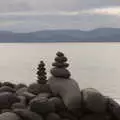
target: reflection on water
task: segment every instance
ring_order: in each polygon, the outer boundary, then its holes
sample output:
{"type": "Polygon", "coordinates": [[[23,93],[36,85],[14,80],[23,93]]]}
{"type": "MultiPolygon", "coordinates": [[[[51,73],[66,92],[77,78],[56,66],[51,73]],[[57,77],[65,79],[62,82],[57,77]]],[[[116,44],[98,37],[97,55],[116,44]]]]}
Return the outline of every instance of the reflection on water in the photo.
{"type": "Polygon", "coordinates": [[[106,95],[109,95],[116,98],[120,98],[120,47],[120,43],[53,43],[29,43],[31,44],[24,43],[26,44],[20,43],[9,43],[5,44],[0,44],[0,80],[3,81],[3,80],[17,82],[23,82],[28,84],[35,81],[36,79],[36,74],[35,76],[36,70],[37,64],[38,64],[40,60],[44,60],[47,66],[47,72],[52,67],[51,64],[54,60],[55,54],[57,51],[61,51],[65,53],[68,58],[70,63],[70,67],[69,68],[72,74],[72,77],[78,81],[81,89],[84,88],[88,87],[92,87],[96,88],[106,95]]]}

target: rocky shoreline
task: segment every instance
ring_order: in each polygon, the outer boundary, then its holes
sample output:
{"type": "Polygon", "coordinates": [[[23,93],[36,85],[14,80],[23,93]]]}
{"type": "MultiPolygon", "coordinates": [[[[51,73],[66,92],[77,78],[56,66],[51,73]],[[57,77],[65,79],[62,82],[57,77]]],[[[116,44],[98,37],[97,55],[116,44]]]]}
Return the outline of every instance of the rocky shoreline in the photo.
{"type": "Polygon", "coordinates": [[[66,68],[70,66],[67,62],[67,59],[62,52],[57,52],[55,59],[55,61],[52,65],[53,67],[50,72],[51,72],[51,77],[47,78],[47,75],[45,67],[45,64],[42,60],[38,66],[37,77],[37,81],[27,86],[27,85],[21,83],[19,84],[14,84],[10,82],[6,82],[0,83],[0,120],[120,120],[120,105],[113,99],[109,97],[107,97],[103,95],[97,90],[93,88],[80,89],[78,84],[75,80],[71,78],[71,72],[66,68]]]}

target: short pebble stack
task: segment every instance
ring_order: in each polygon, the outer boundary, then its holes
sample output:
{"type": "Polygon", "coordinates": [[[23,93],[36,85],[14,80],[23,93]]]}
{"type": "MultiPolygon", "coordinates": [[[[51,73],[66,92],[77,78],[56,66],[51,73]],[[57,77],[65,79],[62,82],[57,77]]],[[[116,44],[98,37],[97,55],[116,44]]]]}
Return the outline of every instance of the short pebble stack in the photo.
{"type": "Polygon", "coordinates": [[[43,61],[42,60],[38,66],[37,77],[38,78],[36,83],[33,83],[28,86],[24,84],[21,83],[16,85],[10,82],[8,82],[0,83],[0,120],[120,120],[120,105],[113,99],[109,97],[103,96],[100,92],[93,88],[80,89],[78,84],[75,80],[71,78],[71,74],[67,68],[70,65],[67,63],[67,59],[62,52],[57,52],[57,57],[55,58],[55,62],[53,63],[53,67],[51,70],[51,75],[47,80],[45,65],[43,61]]]}

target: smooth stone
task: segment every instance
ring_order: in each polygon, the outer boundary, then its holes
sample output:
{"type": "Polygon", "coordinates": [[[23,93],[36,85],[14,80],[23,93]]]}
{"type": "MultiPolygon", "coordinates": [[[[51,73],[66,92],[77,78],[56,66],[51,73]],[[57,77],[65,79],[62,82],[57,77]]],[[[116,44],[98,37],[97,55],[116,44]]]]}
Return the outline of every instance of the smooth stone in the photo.
{"type": "Polygon", "coordinates": [[[65,56],[64,55],[64,53],[60,52],[58,52],[55,54],[59,57],[65,56]]]}
{"type": "Polygon", "coordinates": [[[20,103],[24,104],[25,106],[27,102],[27,100],[25,96],[18,96],[19,100],[20,98],[20,103]]]}
{"type": "Polygon", "coordinates": [[[53,103],[54,103],[56,111],[61,111],[66,109],[66,108],[63,102],[60,98],[56,97],[53,97],[49,98],[49,101],[53,103]]]}
{"type": "Polygon", "coordinates": [[[56,95],[60,96],[62,99],[66,107],[70,110],[74,110],[80,108],[81,108],[81,94],[80,89],[78,84],[75,80],[71,79],[67,79],[54,77],[50,77],[48,80],[48,84],[49,84],[53,94],[56,95]]]}
{"type": "Polygon", "coordinates": [[[58,68],[54,67],[56,68],[52,68],[51,71],[50,71],[53,76],[56,77],[66,78],[66,79],[70,77],[71,76],[70,72],[66,69],[62,68],[58,68]]]}
{"type": "Polygon", "coordinates": [[[0,109],[9,109],[13,103],[18,102],[21,100],[14,94],[6,92],[2,92],[4,93],[0,93],[0,109]]]}
{"type": "Polygon", "coordinates": [[[3,86],[1,87],[0,88],[0,93],[5,92],[10,92],[14,93],[16,91],[14,89],[8,86],[3,86]]]}
{"type": "Polygon", "coordinates": [[[30,110],[39,114],[45,114],[50,112],[54,112],[55,111],[55,107],[53,103],[49,101],[48,102],[48,98],[45,98],[41,97],[43,98],[37,97],[36,98],[30,101],[30,110]]]}
{"type": "Polygon", "coordinates": [[[51,90],[48,84],[41,84],[33,83],[35,84],[31,84],[28,88],[28,92],[32,93],[36,95],[40,94],[41,93],[48,93],[46,92],[50,93],[51,91],[51,90]]]}
{"type": "Polygon", "coordinates": [[[68,59],[64,56],[58,57],[58,55],[55,59],[56,62],[63,63],[67,61],[68,59]]]}
{"type": "Polygon", "coordinates": [[[89,114],[91,115],[86,115],[79,120],[112,120],[107,117],[107,116],[100,114],[89,114]]]}
{"type": "Polygon", "coordinates": [[[26,108],[25,104],[19,103],[16,103],[12,104],[11,108],[14,109],[25,109],[26,108]]]}
{"type": "Polygon", "coordinates": [[[109,98],[108,101],[108,103],[107,107],[109,108],[107,108],[109,112],[110,112],[113,117],[119,120],[120,120],[120,106],[116,101],[111,98],[109,98]]]}
{"type": "Polygon", "coordinates": [[[17,95],[19,96],[23,96],[23,93],[26,92],[27,92],[27,87],[25,87],[18,89],[16,92],[17,95]]]}
{"type": "Polygon", "coordinates": [[[82,100],[84,101],[82,101],[84,109],[89,110],[93,112],[97,112],[95,113],[100,112],[105,112],[106,110],[106,100],[104,96],[95,89],[93,88],[85,88],[87,89],[83,89],[81,92],[82,96],[82,100]]]}
{"type": "Polygon", "coordinates": [[[56,63],[52,63],[52,67],[53,66],[57,68],[66,68],[70,65],[67,63],[62,63],[54,62],[56,63]]]}
{"type": "Polygon", "coordinates": [[[26,109],[15,109],[14,112],[18,115],[24,120],[43,120],[42,116],[35,113],[26,109]]]}
{"type": "Polygon", "coordinates": [[[51,113],[47,114],[47,115],[45,120],[61,120],[60,116],[58,114],[54,113],[51,113]]]}
{"type": "Polygon", "coordinates": [[[3,85],[1,86],[7,86],[11,88],[15,88],[15,84],[14,84],[10,82],[5,82],[1,84],[3,85]]]}
{"type": "Polygon", "coordinates": [[[1,113],[9,112],[12,112],[12,110],[10,109],[3,109],[2,108],[1,113]]]}
{"type": "Polygon", "coordinates": [[[23,120],[21,118],[14,113],[10,112],[6,112],[1,114],[0,115],[0,120],[23,120]]]}
{"type": "Polygon", "coordinates": [[[41,93],[37,95],[39,98],[43,98],[41,97],[45,98],[48,98],[52,96],[52,94],[50,93],[41,93]]]}
{"type": "Polygon", "coordinates": [[[17,90],[21,89],[22,88],[27,88],[27,85],[20,83],[21,84],[17,84],[15,88],[17,90]]]}

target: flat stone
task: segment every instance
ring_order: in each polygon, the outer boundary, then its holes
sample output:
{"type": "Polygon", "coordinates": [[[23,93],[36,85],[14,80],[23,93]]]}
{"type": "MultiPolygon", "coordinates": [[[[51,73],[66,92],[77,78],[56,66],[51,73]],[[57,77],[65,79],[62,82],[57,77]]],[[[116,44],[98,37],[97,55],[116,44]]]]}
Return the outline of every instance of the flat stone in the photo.
{"type": "Polygon", "coordinates": [[[67,69],[61,68],[52,68],[51,71],[50,71],[53,76],[57,77],[66,78],[66,79],[70,77],[71,74],[70,73],[67,69]]]}
{"type": "Polygon", "coordinates": [[[55,62],[51,64],[53,65],[52,66],[56,67],[57,68],[66,68],[70,65],[67,63],[61,63],[55,62]]]}
{"type": "Polygon", "coordinates": [[[67,58],[64,56],[60,56],[62,57],[56,57],[55,60],[56,62],[63,63],[67,61],[67,58]]]}
{"type": "Polygon", "coordinates": [[[52,91],[53,95],[59,95],[62,99],[66,107],[70,110],[81,108],[81,94],[80,89],[78,84],[75,80],[71,79],[67,79],[54,77],[50,77],[48,80],[48,84],[49,84],[52,91]]]}
{"type": "Polygon", "coordinates": [[[105,112],[106,110],[106,100],[104,96],[95,89],[91,88],[85,88],[87,89],[83,89],[81,92],[82,96],[82,100],[84,100],[82,102],[84,106],[83,105],[84,108],[89,110],[93,112],[97,112],[95,113],[100,112],[105,112]]]}
{"type": "Polygon", "coordinates": [[[26,109],[15,109],[14,112],[18,115],[24,120],[43,120],[42,116],[39,114],[39,115],[33,112],[26,109]]]}
{"type": "Polygon", "coordinates": [[[6,112],[1,114],[0,115],[0,120],[23,120],[21,118],[14,113],[10,112],[6,112]]]}

